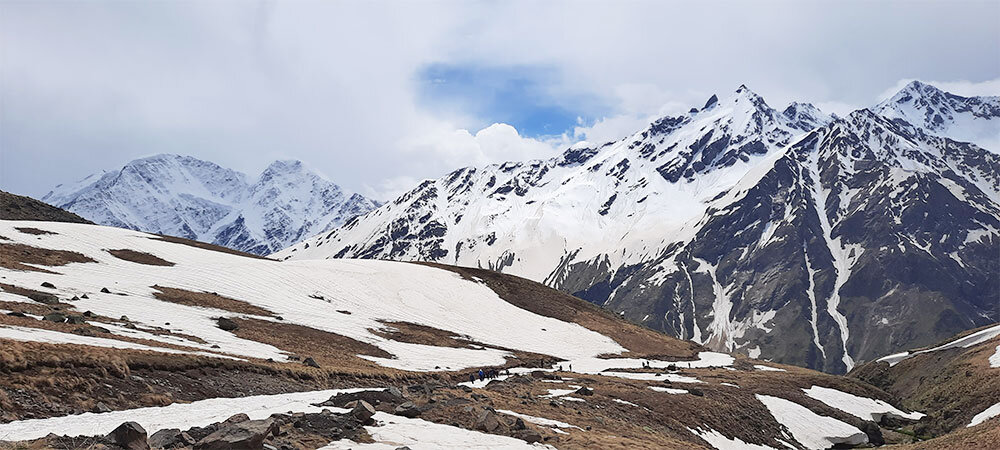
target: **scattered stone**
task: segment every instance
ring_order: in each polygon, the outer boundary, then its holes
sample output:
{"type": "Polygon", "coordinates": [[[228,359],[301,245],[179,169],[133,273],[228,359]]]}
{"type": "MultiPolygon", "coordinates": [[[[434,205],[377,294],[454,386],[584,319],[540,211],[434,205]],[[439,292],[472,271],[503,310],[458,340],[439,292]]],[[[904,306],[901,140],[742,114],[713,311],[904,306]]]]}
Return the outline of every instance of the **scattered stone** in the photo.
{"type": "Polygon", "coordinates": [[[150,447],[147,441],[147,432],[142,426],[135,422],[130,421],[122,424],[114,430],[108,436],[109,439],[120,446],[130,450],[148,450],[150,447]]]}
{"type": "Polygon", "coordinates": [[[25,318],[28,317],[27,315],[21,312],[8,312],[7,314],[8,316],[19,317],[25,318]]]}
{"type": "Polygon", "coordinates": [[[84,318],[85,317],[90,318],[94,316],[94,314],[92,311],[88,310],[83,313],[84,318]]]}
{"type": "Polygon", "coordinates": [[[233,331],[239,328],[236,322],[230,319],[224,317],[216,318],[217,326],[221,329],[225,331],[233,331]]]}
{"type": "Polygon", "coordinates": [[[524,422],[521,418],[518,417],[514,422],[514,424],[512,428],[515,430],[523,430],[527,428],[526,424],[524,422]]]}
{"type": "Polygon", "coordinates": [[[65,322],[66,318],[62,313],[50,313],[43,316],[43,320],[48,321],[59,323],[65,322]]]}
{"type": "Polygon", "coordinates": [[[88,295],[87,294],[83,294],[79,297],[82,299],[89,299],[88,295]]]}
{"type": "Polygon", "coordinates": [[[122,315],[119,320],[123,322],[130,322],[130,320],[127,315],[122,315]]]}
{"type": "Polygon", "coordinates": [[[304,365],[315,368],[320,368],[320,365],[311,357],[307,357],[303,362],[304,365]]]}
{"type": "Polygon", "coordinates": [[[43,282],[42,284],[41,282],[41,287],[53,289],[55,289],[55,287],[52,283],[48,282],[43,282]]]}
{"type": "Polygon", "coordinates": [[[112,409],[102,402],[99,402],[93,407],[92,412],[99,413],[105,413],[110,412],[113,410],[112,409]]]}
{"type": "Polygon", "coordinates": [[[688,392],[693,395],[697,396],[702,397],[704,396],[704,392],[698,389],[688,389],[688,392]]]}
{"type": "Polygon", "coordinates": [[[189,434],[178,429],[165,429],[158,431],[149,437],[148,442],[150,447],[158,449],[162,448],[166,449],[181,448],[193,445],[195,442],[189,434]]]}
{"type": "Polygon", "coordinates": [[[77,301],[81,299],[77,296],[73,296],[71,299],[71,301],[77,301]]]}
{"type": "Polygon", "coordinates": [[[586,396],[592,396],[593,394],[593,389],[592,389],[585,386],[574,392],[579,395],[586,396]]]}
{"type": "Polygon", "coordinates": [[[196,443],[194,448],[198,450],[250,449],[262,449],[264,440],[267,435],[278,429],[278,424],[271,418],[262,420],[250,420],[237,423],[220,424],[218,430],[210,434],[196,443]]]}
{"type": "Polygon", "coordinates": [[[94,330],[90,327],[79,327],[72,330],[72,333],[85,336],[94,336],[94,330]]]}
{"type": "Polygon", "coordinates": [[[100,291],[101,293],[105,293],[110,294],[111,292],[108,288],[104,287],[102,287],[100,291]]]}
{"type": "Polygon", "coordinates": [[[412,402],[408,401],[401,404],[394,409],[394,414],[409,418],[413,418],[419,416],[421,412],[420,409],[412,402]]]}

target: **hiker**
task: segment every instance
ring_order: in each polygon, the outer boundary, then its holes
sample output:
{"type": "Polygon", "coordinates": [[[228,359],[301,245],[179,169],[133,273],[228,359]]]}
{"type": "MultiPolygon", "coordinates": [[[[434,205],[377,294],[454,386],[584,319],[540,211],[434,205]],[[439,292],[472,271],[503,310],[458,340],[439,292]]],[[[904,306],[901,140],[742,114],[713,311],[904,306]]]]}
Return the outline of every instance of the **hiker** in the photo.
{"type": "Polygon", "coordinates": [[[481,381],[483,381],[485,376],[484,372],[481,368],[478,373],[479,379],[481,381]]]}
{"type": "Polygon", "coordinates": [[[474,383],[475,381],[475,373],[469,373],[470,383],[474,383]]]}
{"type": "Polygon", "coordinates": [[[572,364],[569,364],[569,371],[571,372],[573,371],[572,364]]]}

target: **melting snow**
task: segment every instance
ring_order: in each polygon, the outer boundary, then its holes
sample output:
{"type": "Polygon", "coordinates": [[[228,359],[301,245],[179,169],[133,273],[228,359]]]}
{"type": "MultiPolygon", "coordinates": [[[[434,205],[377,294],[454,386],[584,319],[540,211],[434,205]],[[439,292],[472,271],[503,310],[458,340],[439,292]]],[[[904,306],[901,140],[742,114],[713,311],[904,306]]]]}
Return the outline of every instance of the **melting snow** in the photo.
{"type": "Polygon", "coordinates": [[[528,422],[549,427],[564,428],[574,428],[582,431],[583,429],[577,426],[556,420],[549,419],[523,414],[508,410],[498,409],[496,412],[505,414],[520,418],[528,422]]]}
{"type": "Polygon", "coordinates": [[[831,407],[838,409],[865,420],[879,422],[884,415],[897,418],[913,420],[918,420],[925,415],[918,412],[906,413],[883,401],[854,395],[834,389],[817,386],[813,386],[808,389],[803,389],[806,395],[822,402],[831,407]]]}
{"type": "Polygon", "coordinates": [[[529,444],[522,440],[506,436],[494,435],[431,422],[420,419],[397,416],[377,411],[374,417],[381,425],[365,427],[375,443],[358,443],[348,440],[335,441],[320,450],[342,450],[353,449],[376,450],[392,450],[405,446],[417,449],[444,450],[480,449],[485,450],[500,449],[504,450],[527,449],[554,449],[550,446],[541,444],[529,444]]]}
{"type": "Polygon", "coordinates": [[[868,443],[867,435],[856,427],[832,418],[819,415],[796,403],[785,399],[757,394],[757,399],[763,403],[775,419],[789,430],[794,438],[803,446],[809,449],[825,450],[838,444],[857,445],[868,443]]]}
{"type": "Polygon", "coordinates": [[[980,413],[975,415],[967,427],[972,427],[980,424],[992,418],[1000,415],[1000,403],[997,403],[980,413]]]}
{"type": "Polygon", "coordinates": [[[694,429],[688,428],[689,431],[703,439],[715,448],[719,450],[773,450],[775,447],[747,443],[736,437],[730,438],[710,428],[704,431],[700,428],[694,429]]]}
{"type": "Polygon", "coordinates": [[[657,386],[649,386],[648,388],[652,390],[657,392],[661,392],[671,394],[685,394],[689,393],[688,391],[683,389],[669,388],[657,386]]]}

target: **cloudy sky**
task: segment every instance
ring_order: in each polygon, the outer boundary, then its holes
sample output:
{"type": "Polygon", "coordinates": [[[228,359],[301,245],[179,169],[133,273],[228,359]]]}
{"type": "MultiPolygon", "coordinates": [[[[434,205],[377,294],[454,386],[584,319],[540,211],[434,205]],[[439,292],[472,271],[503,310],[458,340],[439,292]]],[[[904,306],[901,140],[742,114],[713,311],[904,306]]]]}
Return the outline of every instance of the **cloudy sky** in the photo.
{"type": "Polygon", "coordinates": [[[436,177],[460,166],[551,156],[577,140],[609,141],[639,129],[650,118],[699,106],[714,92],[724,96],[744,83],[777,108],[793,100],[813,102],[825,110],[840,113],[873,104],[909,79],[922,79],[963,95],[1000,95],[1000,1],[801,2],[676,3],[645,1],[504,2],[238,1],[0,1],[0,189],[39,197],[57,184],[115,168],[132,159],[159,153],[188,154],[255,175],[274,159],[299,159],[349,189],[386,201],[423,178],[436,177]]]}

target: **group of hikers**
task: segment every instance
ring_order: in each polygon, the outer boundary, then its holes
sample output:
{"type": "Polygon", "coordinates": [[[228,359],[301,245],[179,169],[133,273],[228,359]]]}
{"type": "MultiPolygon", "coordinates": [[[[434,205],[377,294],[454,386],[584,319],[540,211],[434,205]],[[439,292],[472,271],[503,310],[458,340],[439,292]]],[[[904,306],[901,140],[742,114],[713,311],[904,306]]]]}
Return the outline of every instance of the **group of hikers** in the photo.
{"type": "MultiPolygon", "coordinates": [[[[490,368],[485,369],[481,369],[476,372],[469,374],[469,381],[475,383],[477,375],[480,382],[488,379],[494,379],[498,378],[502,373],[496,369],[490,368]]],[[[506,375],[510,375],[508,368],[506,375]]]]}

